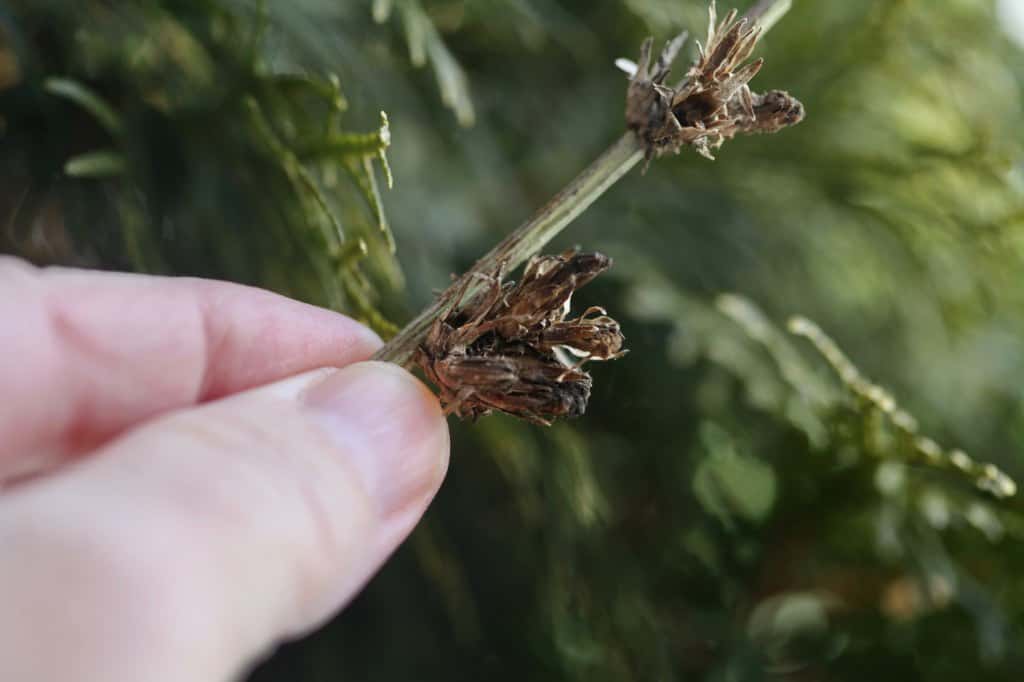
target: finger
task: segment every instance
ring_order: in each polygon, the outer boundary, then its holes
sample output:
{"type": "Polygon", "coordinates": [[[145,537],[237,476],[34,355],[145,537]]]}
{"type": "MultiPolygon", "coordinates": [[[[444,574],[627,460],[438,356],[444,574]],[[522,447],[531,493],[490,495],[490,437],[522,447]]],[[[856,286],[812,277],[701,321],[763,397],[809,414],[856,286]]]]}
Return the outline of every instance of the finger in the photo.
{"type": "Polygon", "coordinates": [[[0,504],[0,680],[227,680],[279,641],[310,630],[350,599],[411,529],[438,488],[447,464],[448,430],[435,397],[410,374],[390,364],[362,363],[337,371],[320,384],[316,372],[160,418],[113,441],[96,454],[49,477],[17,486],[0,504]]]}
{"type": "Polygon", "coordinates": [[[0,258],[0,382],[7,397],[0,406],[0,480],[60,458],[91,449],[131,425],[168,410],[212,399],[318,367],[343,365],[369,357],[380,341],[371,331],[343,316],[253,288],[220,282],[58,269],[39,270],[12,258],[0,258]]]}

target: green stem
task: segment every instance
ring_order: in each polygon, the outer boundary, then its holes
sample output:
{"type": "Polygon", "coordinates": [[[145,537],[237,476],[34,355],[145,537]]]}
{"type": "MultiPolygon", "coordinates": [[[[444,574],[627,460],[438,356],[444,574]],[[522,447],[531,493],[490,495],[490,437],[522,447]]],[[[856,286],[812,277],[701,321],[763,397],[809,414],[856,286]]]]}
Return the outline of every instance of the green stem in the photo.
{"type": "MultiPolygon", "coordinates": [[[[498,271],[511,272],[534,255],[643,158],[643,146],[632,132],[627,132],[532,217],[504,239],[442,293],[437,300],[410,322],[374,355],[372,359],[393,362],[405,366],[411,365],[416,349],[438,317],[446,312],[447,307],[458,302],[450,300],[456,291],[464,290],[467,299],[479,292],[488,278],[498,271]]],[[[744,15],[749,20],[761,22],[766,32],[791,8],[792,0],[761,0],[744,15]]]]}
{"type": "Polygon", "coordinates": [[[628,131],[614,144],[535,214],[532,218],[506,237],[447,289],[436,301],[423,311],[374,355],[374,359],[408,365],[417,347],[437,317],[444,312],[452,294],[470,280],[465,296],[471,297],[483,287],[486,280],[477,275],[492,276],[500,268],[505,271],[512,271],[535,254],[587,208],[611,186],[643,158],[643,149],[633,133],[628,131]]]}

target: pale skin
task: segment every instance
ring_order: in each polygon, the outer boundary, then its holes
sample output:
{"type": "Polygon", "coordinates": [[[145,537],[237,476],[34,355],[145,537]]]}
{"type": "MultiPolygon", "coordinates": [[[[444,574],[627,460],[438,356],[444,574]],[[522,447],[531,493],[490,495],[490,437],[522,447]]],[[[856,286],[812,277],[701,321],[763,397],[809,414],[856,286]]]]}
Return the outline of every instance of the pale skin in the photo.
{"type": "Polygon", "coordinates": [[[436,398],[410,374],[394,365],[366,361],[381,343],[374,334],[348,318],[263,291],[221,282],[38,268],[0,256],[0,680],[125,680],[213,682],[236,679],[281,642],[315,629],[349,602],[417,523],[440,485],[448,465],[448,429],[436,398]]]}

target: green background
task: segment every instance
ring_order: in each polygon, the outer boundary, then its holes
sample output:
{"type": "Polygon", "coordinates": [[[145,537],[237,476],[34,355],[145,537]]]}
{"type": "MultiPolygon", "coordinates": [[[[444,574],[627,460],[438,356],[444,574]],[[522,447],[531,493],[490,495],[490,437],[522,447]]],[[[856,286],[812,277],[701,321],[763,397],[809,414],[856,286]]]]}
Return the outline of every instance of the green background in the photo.
{"type": "MultiPolygon", "coordinates": [[[[615,268],[578,295],[575,306],[602,305],[623,324],[630,355],[593,368],[595,387],[586,417],[545,429],[498,417],[452,426],[454,447],[449,477],[420,528],[351,607],[318,633],[281,651],[253,673],[252,680],[756,680],[1018,680],[1024,665],[1024,502],[997,499],[975,485],[982,462],[992,462],[1023,481],[1024,171],[1021,152],[1023,54],[999,27],[995,3],[987,0],[794,0],[794,8],[757,48],[767,62],[753,89],[787,89],[807,105],[807,121],[775,136],[733,140],[710,162],[688,152],[627,175],[560,237],[552,249],[579,244],[615,257],[615,268]],[[814,319],[870,381],[888,389],[931,444],[894,426],[892,410],[863,382],[845,385],[814,346],[786,331],[792,314],[814,319]],[[949,455],[959,447],[975,461],[961,473],[949,455]]],[[[703,36],[706,6],[686,0],[396,0],[392,2],[195,0],[134,2],[7,0],[0,5],[0,249],[38,262],[216,277],[254,283],[354,314],[383,330],[412,316],[446,283],[544,202],[621,134],[625,77],[612,66],[651,33],[660,42],[684,27],[703,36]],[[379,111],[389,114],[394,190],[385,190],[379,111]],[[393,229],[397,252],[390,255],[384,221],[393,229]]]]}

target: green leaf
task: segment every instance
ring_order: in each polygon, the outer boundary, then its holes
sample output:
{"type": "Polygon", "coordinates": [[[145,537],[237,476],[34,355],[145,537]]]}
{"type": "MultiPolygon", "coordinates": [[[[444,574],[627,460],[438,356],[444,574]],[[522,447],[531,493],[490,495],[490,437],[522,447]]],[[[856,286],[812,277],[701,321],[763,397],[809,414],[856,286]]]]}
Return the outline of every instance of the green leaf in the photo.
{"type": "Polygon", "coordinates": [[[120,135],[123,129],[122,121],[114,109],[97,94],[79,81],[67,78],[50,77],[44,81],[44,88],[48,93],[68,100],[78,105],[92,115],[112,136],[116,137],[120,135]]]}
{"type": "MultiPolygon", "coordinates": [[[[431,20],[417,0],[404,0],[401,6],[401,18],[411,62],[418,67],[424,66],[429,61],[434,71],[443,103],[455,113],[456,118],[460,125],[471,126],[475,121],[475,112],[469,92],[468,81],[464,71],[448,49],[431,20]]],[[[388,15],[378,14],[375,7],[375,17],[388,15]]]]}
{"type": "Polygon", "coordinates": [[[97,150],[97,151],[85,153],[72,158],[67,161],[64,168],[65,172],[68,176],[79,178],[103,178],[121,175],[125,171],[126,163],[124,157],[118,152],[111,150],[97,150]]]}
{"type": "Polygon", "coordinates": [[[728,527],[732,527],[734,519],[757,523],[764,521],[773,507],[777,493],[776,477],[772,468],[760,460],[737,452],[729,436],[716,426],[709,424],[702,429],[703,440],[709,452],[699,464],[692,483],[695,496],[707,512],[717,517],[728,527]]]}
{"type": "Polygon", "coordinates": [[[393,8],[393,4],[392,0],[373,0],[372,12],[375,22],[380,23],[387,21],[391,14],[393,8]]]}

